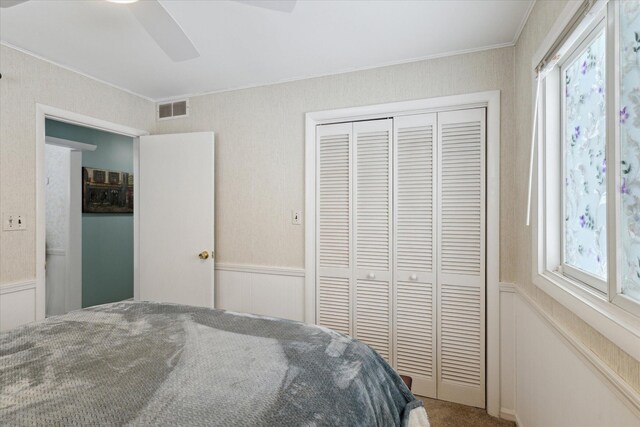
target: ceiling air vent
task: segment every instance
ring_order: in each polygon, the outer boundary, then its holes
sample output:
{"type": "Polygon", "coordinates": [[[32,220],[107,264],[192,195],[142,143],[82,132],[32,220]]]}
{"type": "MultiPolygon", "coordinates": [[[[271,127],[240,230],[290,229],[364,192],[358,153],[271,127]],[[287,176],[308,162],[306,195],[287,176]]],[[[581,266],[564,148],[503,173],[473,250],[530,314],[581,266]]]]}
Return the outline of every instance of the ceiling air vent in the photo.
{"type": "Polygon", "coordinates": [[[162,120],[174,118],[184,117],[188,116],[189,111],[189,107],[188,100],[183,100],[171,102],[158,104],[157,109],[157,116],[158,120],[162,120]]]}

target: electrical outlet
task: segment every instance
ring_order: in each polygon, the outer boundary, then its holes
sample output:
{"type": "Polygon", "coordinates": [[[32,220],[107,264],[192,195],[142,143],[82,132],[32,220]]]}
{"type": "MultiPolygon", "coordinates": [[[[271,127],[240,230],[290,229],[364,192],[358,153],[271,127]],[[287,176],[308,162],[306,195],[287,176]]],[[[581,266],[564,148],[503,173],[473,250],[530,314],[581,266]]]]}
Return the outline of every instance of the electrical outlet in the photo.
{"type": "Polygon", "coordinates": [[[302,212],[300,211],[292,211],[292,224],[295,225],[301,225],[302,223],[302,212]]]}
{"type": "Polygon", "coordinates": [[[3,231],[10,231],[25,230],[26,226],[25,215],[23,214],[13,214],[5,213],[3,217],[3,231]]]}

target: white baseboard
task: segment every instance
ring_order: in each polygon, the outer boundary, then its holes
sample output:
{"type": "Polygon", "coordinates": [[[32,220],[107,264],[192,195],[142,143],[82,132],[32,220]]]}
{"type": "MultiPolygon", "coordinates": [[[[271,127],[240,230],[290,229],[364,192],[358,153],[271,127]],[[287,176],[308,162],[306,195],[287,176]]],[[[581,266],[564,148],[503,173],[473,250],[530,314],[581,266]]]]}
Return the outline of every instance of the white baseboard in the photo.
{"type": "Polygon", "coordinates": [[[305,281],[303,269],[263,266],[228,264],[216,264],[215,286],[216,292],[215,299],[217,308],[234,311],[251,313],[300,321],[304,321],[304,285],[305,281]]]}
{"type": "Polygon", "coordinates": [[[500,418],[503,419],[514,422],[517,422],[517,417],[514,410],[502,408],[500,410],[500,418]]]}
{"type": "Polygon", "coordinates": [[[26,281],[0,285],[0,331],[6,331],[28,323],[36,321],[36,285],[35,281],[26,281]]]}
{"type": "Polygon", "coordinates": [[[517,427],[524,427],[524,425],[519,418],[517,414],[518,413],[514,413],[514,420],[513,420],[516,424],[517,427]]]}

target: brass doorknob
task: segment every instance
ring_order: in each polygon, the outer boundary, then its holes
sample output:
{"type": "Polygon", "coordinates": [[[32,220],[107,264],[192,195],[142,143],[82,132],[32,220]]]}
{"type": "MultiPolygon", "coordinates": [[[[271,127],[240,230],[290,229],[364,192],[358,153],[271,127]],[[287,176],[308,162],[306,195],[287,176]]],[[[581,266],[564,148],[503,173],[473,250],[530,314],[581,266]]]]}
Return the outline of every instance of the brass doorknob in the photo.
{"type": "Polygon", "coordinates": [[[205,260],[209,258],[209,253],[207,251],[203,251],[198,255],[200,259],[205,260]]]}

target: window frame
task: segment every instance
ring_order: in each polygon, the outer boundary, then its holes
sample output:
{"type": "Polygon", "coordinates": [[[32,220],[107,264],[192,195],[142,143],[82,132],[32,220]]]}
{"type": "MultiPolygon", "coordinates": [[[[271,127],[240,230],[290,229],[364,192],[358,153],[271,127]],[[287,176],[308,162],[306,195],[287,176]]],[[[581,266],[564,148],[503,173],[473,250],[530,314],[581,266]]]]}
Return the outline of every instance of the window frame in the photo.
{"type": "MultiPolygon", "coordinates": [[[[562,273],[560,260],[565,250],[559,239],[564,237],[564,230],[558,220],[549,222],[548,213],[552,211],[559,212],[563,204],[561,190],[563,186],[558,186],[561,174],[561,145],[562,131],[560,113],[562,102],[559,65],[554,67],[541,80],[537,128],[537,157],[534,163],[534,187],[532,233],[532,282],[539,289],[572,312],[634,358],[640,359],[640,303],[620,293],[621,286],[617,256],[619,244],[620,196],[616,190],[620,184],[620,165],[611,159],[619,159],[619,128],[616,120],[619,107],[619,70],[615,70],[619,59],[619,4],[614,1],[598,0],[607,3],[603,7],[602,16],[597,14],[591,17],[590,23],[582,26],[582,33],[563,57],[561,63],[589,36],[598,25],[605,25],[606,49],[605,63],[607,146],[606,150],[607,166],[607,230],[608,278],[605,293],[562,273]],[[554,91],[552,85],[557,85],[554,91]]],[[[572,20],[580,5],[576,3],[567,5],[532,59],[532,71],[538,65],[572,20]]],[[[533,99],[536,97],[536,81],[533,73],[532,84],[533,99]]]]}
{"type": "MultiPolygon", "coordinates": [[[[602,33],[605,38],[605,124],[607,132],[605,151],[605,158],[609,158],[608,154],[609,138],[609,101],[608,80],[609,74],[608,63],[609,53],[607,49],[609,36],[606,24],[606,15],[604,11],[595,18],[593,23],[588,26],[560,60],[556,66],[560,75],[558,83],[560,96],[560,133],[559,137],[560,153],[560,210],[559,214],[560,232],[560,247],[559,272],[573,280],[577,281],[607,295],[608,285],[607,281],[566,262],[566,222],[563,218],[566,218],[566,186],[562,184],[566,178],[565,174],[566,164],[565,154],[566,140],[566,88],[565,73],[566,69],[572,65],[602,33]]],[[[607,234],[607,267],[609,262],[609,250],[608,246],[609,240],[609,178],[608,173],[606,177],[607,201],[607,222],[606,226],[607,234]]]]}

